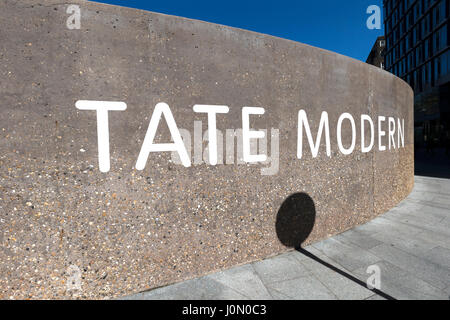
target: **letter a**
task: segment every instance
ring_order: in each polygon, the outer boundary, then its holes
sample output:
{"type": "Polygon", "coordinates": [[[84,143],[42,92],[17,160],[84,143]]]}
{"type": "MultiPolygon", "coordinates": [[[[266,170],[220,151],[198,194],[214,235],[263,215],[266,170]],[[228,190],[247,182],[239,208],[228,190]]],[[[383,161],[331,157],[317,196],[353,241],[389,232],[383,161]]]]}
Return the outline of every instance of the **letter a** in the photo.
{"type": "Polygon", "coordinates": [[[375,29],[381,29],[381,10],[379,6],[375,5],[372,5],[367,8],[366,14],[372,14],[367,20],[366,24],[368,29],[372,30],[375,29]]]}
{"type": "Polygon", "coordinates": [[[190,167],[191,163],[186,149],[170,109],[166,103],[158,103],[156,106],[151,118],[147,132],[139,155],[135,166],[137,170],[144,170],[148,157],[150,152],[168,152],[177,151],[184,167],[190,167]],[[153,143],[157,128],[163,113],[164,115],[174,143],[153,144],[153,143]]]}

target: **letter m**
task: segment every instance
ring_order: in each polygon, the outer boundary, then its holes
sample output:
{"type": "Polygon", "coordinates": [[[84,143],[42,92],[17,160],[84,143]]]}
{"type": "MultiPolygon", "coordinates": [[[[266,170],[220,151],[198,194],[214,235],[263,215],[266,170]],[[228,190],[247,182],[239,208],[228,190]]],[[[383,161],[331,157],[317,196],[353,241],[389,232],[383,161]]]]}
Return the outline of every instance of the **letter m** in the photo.
{"type": "Polygon", "coordinates": [[[303,127],[305,128],[306,134],[310,147],[313,158],[316,158],[318,155],[322,134],[325,128],[325,134],[326,152],[329,158],[331,155],[331,151],[330,140],[329,127],[328,114],[324,111],[321,116],[318,132],[315,143],[314,143],[312,135],[306,113],[304,110],[300,110],[298,116],[298,130],[297,157],[301,160],[303,153],[303,127]]]}

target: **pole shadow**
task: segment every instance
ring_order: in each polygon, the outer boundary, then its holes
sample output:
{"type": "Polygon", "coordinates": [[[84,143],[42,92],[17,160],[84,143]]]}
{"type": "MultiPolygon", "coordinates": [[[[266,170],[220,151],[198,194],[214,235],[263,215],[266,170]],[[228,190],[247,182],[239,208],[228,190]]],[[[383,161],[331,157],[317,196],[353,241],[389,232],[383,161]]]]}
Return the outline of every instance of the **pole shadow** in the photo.
{"type": "Polygon", "coordinates": [[[307,257],[317,262],[363,287],[379,295],[388,300],[395,300],[395,298],[375,288],[371,289],[367,287],[367,284],[350,274],[324,261],[310,252],[302,248],[302,244],[307,240],[314,227],[316,216],[316,211],[313,199],[307,193],[295,193],[284,200],[277,214],[275,226],[278,239],[285,246],[289,248],[293,248],[307,257]]]}

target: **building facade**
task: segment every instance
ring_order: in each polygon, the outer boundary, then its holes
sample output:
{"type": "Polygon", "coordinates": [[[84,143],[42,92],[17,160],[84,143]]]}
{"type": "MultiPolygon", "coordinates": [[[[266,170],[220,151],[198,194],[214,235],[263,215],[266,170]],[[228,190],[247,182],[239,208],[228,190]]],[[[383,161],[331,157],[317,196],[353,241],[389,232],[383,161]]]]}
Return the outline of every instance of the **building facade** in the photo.
{"type": "Polygon", "coordinates": [[[450,59],[449,0],[383,0],[386,43],[385,54],[385,62],[386,70],[408,82],[415,92],[415,127],[416,145],[431,143],[441,145],[447,143],[450,135],[450,59]]]}
{"type": "Polygon", "coordinates": [[[385,36],[381,36],[377,38],[377,39],[366,61],[366,63],[379,67],[379,68],[384,69],[385,67],[384,58],[385,40],[385,36]]]}

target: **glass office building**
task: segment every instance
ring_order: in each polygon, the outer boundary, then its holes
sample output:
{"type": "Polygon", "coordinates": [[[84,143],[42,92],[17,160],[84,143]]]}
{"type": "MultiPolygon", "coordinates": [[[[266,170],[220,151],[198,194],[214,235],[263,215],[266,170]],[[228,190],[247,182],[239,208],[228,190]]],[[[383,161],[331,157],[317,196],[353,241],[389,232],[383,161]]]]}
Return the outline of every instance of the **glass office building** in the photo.
{"type": "Polygon", "coordinates": [[[386,70],[405,80],[413,88],[415,96],[415,130],[416,144],[421,145],[423,141],[432,139],[436,144],[444,144],[450,133],[450,59],[449,0],[383,0],[386,43],[385,54],[385,64],[386,70]]]}

